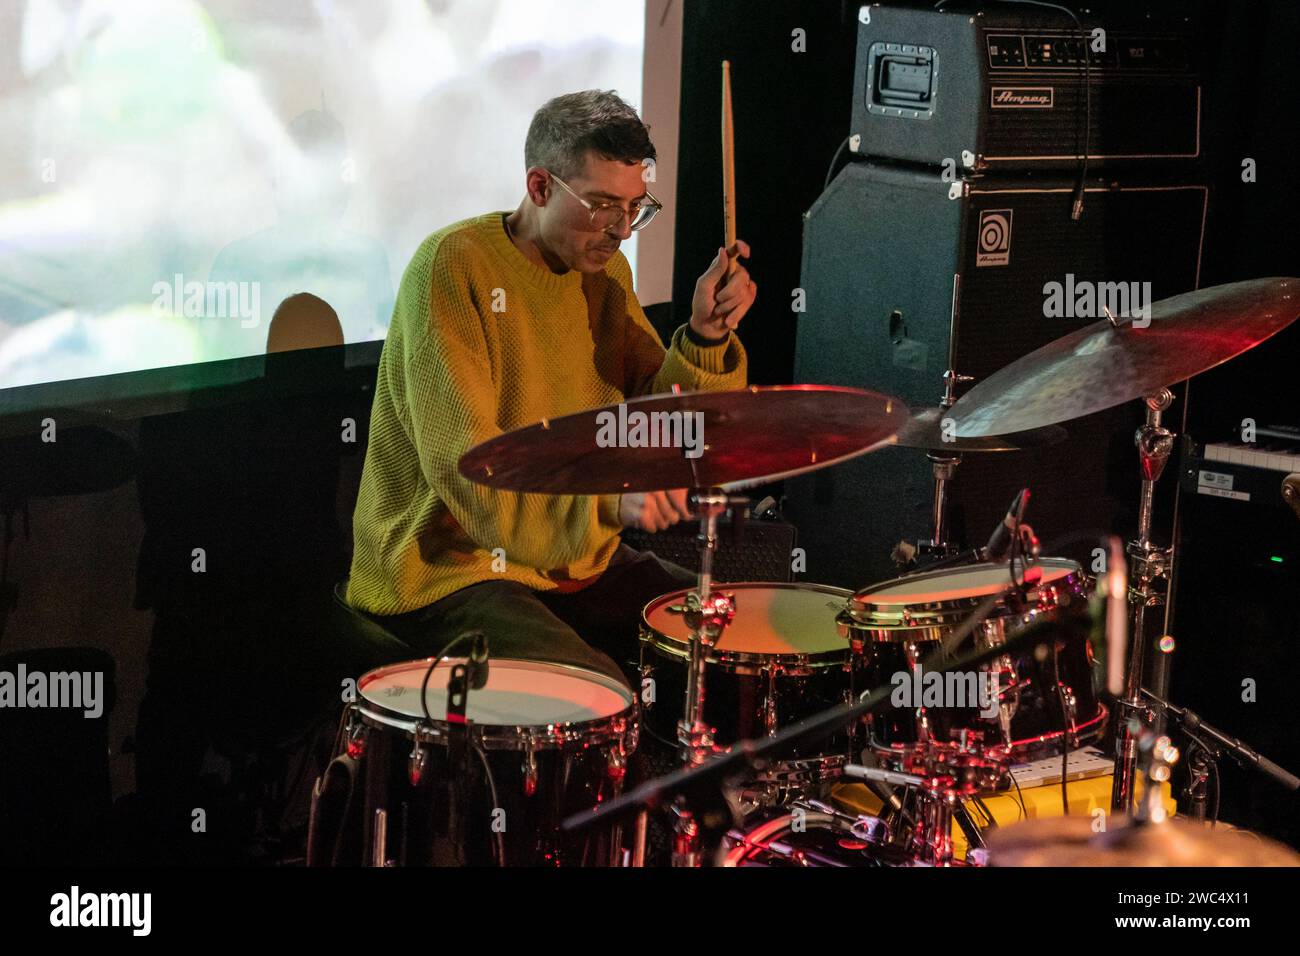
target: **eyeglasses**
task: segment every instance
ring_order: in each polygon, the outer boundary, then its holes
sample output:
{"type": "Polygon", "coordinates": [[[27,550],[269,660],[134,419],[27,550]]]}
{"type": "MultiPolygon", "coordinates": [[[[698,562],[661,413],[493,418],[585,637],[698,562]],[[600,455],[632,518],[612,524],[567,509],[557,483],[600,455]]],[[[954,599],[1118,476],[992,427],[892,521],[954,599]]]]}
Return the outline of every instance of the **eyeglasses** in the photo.
{"type": "Polygon", "coordinates": [[[580,196],[566,183],[552,173],[551,178],[562,187],[589,211],[591,228],[597,231],[605,232],[620,229],[630,215],[629,231],[637,231],[645,227],[663,207],[647,190],[644,200],[632,202],[630,212],[618,204],[609,202],[593,203],[580,196]]]}

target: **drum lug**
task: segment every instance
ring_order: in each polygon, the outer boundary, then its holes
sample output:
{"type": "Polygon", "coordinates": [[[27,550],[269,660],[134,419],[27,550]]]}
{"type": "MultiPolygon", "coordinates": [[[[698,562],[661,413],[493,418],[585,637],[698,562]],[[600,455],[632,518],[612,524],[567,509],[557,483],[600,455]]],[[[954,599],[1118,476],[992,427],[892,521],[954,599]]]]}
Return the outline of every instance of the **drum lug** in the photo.
{"type": "Polygon", "coordinates": [[[1003,742],[1008,744],[1013,740],[1012,721],[1019,710],[1020,698],[1020,682],[1009,657],[1001,657],[990,666],[989,676],[996,679],[995,685],[997,692],[999,729],[1003,742]]]}
{"type": "Polygon", "coordinates": [[[414,732],[414,742],[412,751],[408,759],[408,775],[412,787],[418,787],[423,776],[427,763],[427,751],[422,742],[422,736],[424,732],[423,725],[417,725],[414,732]]]}
{"type": "Polygon", "coordinates": [[[1069,736],[1077,727],[1077,699],[1072,687],[1064,682],[1059,682],[1062,695],[1064,699],[1066,723],[1068,729],[1067,738],[1065,742],[1067,747],[1070,743],[1069,736]]]}
{"type": "Polygon", "coordinates": [[[364,756],[366,749],[366,734],[365,725],[360,719],[354,707],[350,707],[346,720],[345,738],[346,742],[345,747],[347,755],[355,760],[359,760],[364,756]]]}
{"type": "Polygon", "coordinates": [[[618,740],[609,747],[607,772],[608,776],[612,781],[619,782],[624,779],[627,767],[627,758],[622,741],[618,740]]]}
{"type": "Polygon", "coordinates": [[[636,752],[639,746],[640,721],[635,711],[627,721],[620,721],[616,726],[617,733],[622,734],[619,745],[625,754],[631,754],[636,752]]]}
{"type": "Polygon", "coordinates": [[[776,699],[776,681],[779,674],[780,668],[774,667],[767,671],[767,689],[766,698],[763,705],[763,717],[766,736],[773,736],[777,733],[779,722],[776,699]]]}
{"type": "Polygon", "coordinates": [[[536,756],[536,745],[534,735],[530,733],[525,741],[523,770],[524,776],[524,792],[527,797],[531,797],[536,793],[538,778],[538,768],[536,756]]]}

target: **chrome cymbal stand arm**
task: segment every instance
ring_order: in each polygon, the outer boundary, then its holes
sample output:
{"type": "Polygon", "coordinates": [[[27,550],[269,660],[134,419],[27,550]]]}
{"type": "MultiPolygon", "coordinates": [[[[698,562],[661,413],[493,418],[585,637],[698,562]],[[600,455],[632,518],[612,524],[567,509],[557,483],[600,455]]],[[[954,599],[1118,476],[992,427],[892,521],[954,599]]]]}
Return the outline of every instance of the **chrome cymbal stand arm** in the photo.
{"type": "Polygon", "coordinates": [[[934,481],[933,514],[933,532],[930,544],[932,553],[945,557],[950,550],[947,538],[949,533],[947,517],[949,508],[948,482],[953,478],[956,469],[961,460],[959,456],[930,453],[928,457],[931,463],[934,481]]]}
{"type": "MultiPolygon", "coordinates": [[[[950,454],[932,453],[928,456],[935,478],[935,532],[930,539],[931,552],[941,558],[947,557],[952,551],[948,543],[948,518],[949,500],[948,483],[953,480],[953,475],[963,458],[956,453],[950,454]]],[[[948,371],[944,372],[944,397],[939,400],[939,407],[946,411],[957,403],[957,382],[975,381],[972,376],[959,374],[952,366],[954,357],[949,353],[948,371]]],[[[940,420],[940,429],[945,424],[940,420]]]]}
{"type": "MultiPolygon", "coordinates": [[[[691,491],[689,499],[691,509],[699,516],[700,530],[697,539],[701,559],[697,588],[686,595],[684,607],[669,609],[683,614],[690,633],[690,648],[683,717],[678,723],[679,752],[686,767],[699,765],[716,753],[714,730],[705,720],[706,665],[709,653],[735,615],[734,595],[712,590],[713,555],[717,548],[718,517],[730,508],[743,508],[748,502],[748,498],[728,494],[721,488],[698,488],[691,491]]],[[[672,866],[699,866],[702,861],[701,823],[689,807],[680,803],[675,807],[672,866]]]]}
{"type": "Polygon", "coordinates": [[[1116,763],[1113,780],[1111,809],[1129,815],[1134,811],[1135,784],[1139,748],[1135,726],[1140,726],[1147,714],[1142,695],[1143,670],[1149,647],[1145,629],[1146,608],[1163,605],[1165,598],[1163,582],[1158,589],[1152,585],[1166,581],[1173,549],[1156,547],[1150,539],[1155,485],[1163,472],[1173,446],[1174,434],[1161,425],[1162,413],[1172,405],[1173,395],[1167,387],[1146,398],[1146,422],[1136,433],[1136,444],[1139,451],[1142,480],[1137,536],[1127,547],[1131,573],[1129,596],[1131,608],[1130,650],[1123,697],[1118,703],[1116,726],[1116,763]]]}
{"type": "Polygon", "coordinates": [[[691,495],[692,506],[700,519],[699,548],[701,558],[697,589],[687,594],[684,618],[690,632],[690,655],[683,718],[678,727],[682,758],[688,766],[698,765],[714,753],[713,730],[704,719],[706,668],[708,654],[734,616],[735,606],[733,595],[712,590],[713,555],[716,550],[718,517],[737,501],[720,489],[694,490],[691,495]]]}

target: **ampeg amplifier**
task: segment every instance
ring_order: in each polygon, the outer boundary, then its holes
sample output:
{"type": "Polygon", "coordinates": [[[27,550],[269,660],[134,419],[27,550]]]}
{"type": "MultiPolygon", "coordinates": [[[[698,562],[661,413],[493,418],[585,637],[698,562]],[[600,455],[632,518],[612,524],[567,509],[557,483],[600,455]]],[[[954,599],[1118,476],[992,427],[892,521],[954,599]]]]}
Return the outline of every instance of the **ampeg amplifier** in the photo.
{"type": "Polygon", "coordinates": [[[1192,36],[1183,23],[1158,30],[1146,19],[1133,27],[1082,20],[1082,35],[1069,17],[1048,11],[1028,14],[996,6],[978,13],[871,6],[860,8],[851,132],[861,137],[856,150],[862,155],[973,170],[1070,167],[1078,163],[1087,138],[1089,161],[1104,166],[1193,160],[1200,155],[1201,90],[1192,36]]]}

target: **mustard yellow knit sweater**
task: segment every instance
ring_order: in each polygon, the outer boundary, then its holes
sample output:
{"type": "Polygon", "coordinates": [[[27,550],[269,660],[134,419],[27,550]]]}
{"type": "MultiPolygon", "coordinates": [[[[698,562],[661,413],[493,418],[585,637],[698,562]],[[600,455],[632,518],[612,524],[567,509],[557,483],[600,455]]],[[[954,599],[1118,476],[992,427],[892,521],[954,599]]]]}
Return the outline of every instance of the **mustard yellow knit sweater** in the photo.
{"type": "Polygon", "coordinates": [[[569,496],[502,492],[471,483],[460,476],[455,465],[464,451],[504,431],[634,396],[670,391],[674,383],[686,390],[727,390],[746,386],[746,355],[735,334],[716,346],[698,346],[679,328],[666,352],[635,297],[629,264],[620,251],[601,273],[585,276],[575,270],[559,275],[534,265],[511,243],[501,211],[459,222],[432,234],[420,245],[403,277],[379,364],[364,468],[354,516],[354,549],[347,599],[352,606],[377,614],[396,614],[420,608],[464,587],[488,579],[510,579],[537,590],[572,587],[601,573],[618,544],[618,496],[569,496]]]}

